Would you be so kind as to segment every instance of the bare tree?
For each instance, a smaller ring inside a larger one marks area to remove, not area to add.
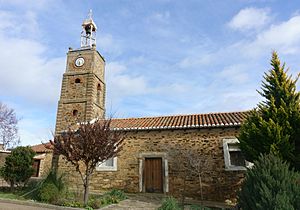
[[[203,154],[195,149],[188,149],[178,146],[180,147],[172,146],[168,146],[168,148],[165,148],[173,159],[176,159],[176,163],[178,163],[173,166],[173,170],[175,170],[179,172],[178,176],[182,178],[184,183],[183,184],[182,201],[181,201],[183,206],[185,199],[186,181],[192,177],[197,177],[199,184],[200,195],[201,201],[202,202],[204,198],[203,195],[203,181],[202,181],[204,173],[212,169],[212,160],[209,154]]]
[[[184,155],[186,161],[186,168],[189,172],[191,175],[195,175],[198,177],[201,200],[202,202],[203,200],[203,188],[202,177],[204,173],[205,172],[206,172],[211,168],[212,164],[211,157],[210,157],[207,155],[201,155],[195,150],[187,150],[189,151],[185,151],[183,155]]]
[[[84,204],[86,205],[88,201],[89,191],[89,184],[90,178],[97,164],[114,157],[118,154],[122,147],[123,137],[121,133],[110,129],[111,120],[97,120],[93,123],[88,122],[86,123],[80,123],[77,130],[73,130],[70,128],[66,131],[59,135],[54,137],[54,141],[51,141],[52,146],[53,145],[55,153],[63,156],[64,159],[74,165],[76,170],[80,175],[83,182],[84,190]]]
[[[20,142],[20,140],[18,134],[18,130],[17,126],[18,120],[16,116],[16,114],[14,110],[8,107],[4,104],[0,102],[0,141],[3,145],[4,149],[8,149],[6,148],[11,147],[18,145]]]

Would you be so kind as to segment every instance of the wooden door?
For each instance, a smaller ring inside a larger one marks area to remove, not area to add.
[[[155,192],[159,193],[163,192],[163,182],[162,163],[162,158],[146,158],[145,161],[144,174],[144,178],[145,188],[146,192]]]
[[[40,160],[34,160],[33,164],[34,174],[31,176],[35,177],[38,177],[39,175],[40,164]]]

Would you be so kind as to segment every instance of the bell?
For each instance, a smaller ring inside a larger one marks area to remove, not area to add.
[[[88,26],[85,26],[86,35],[89,36],[91,35],[92,31],[92,26],[90,25],[86,25]]]

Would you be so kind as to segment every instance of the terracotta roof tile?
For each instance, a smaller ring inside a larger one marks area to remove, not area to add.
[[[31,146],[31,149],[37,153],[43,153],[52,152],[52,144],[51,146],[50,142],[42,144],[40,144]]]
[[[120,119],[116,118],[112,119],[111,127],[116,130],[144,130],[167,129],[174,129],[193,128],[210,127],[208,128],[217,127],[227,127],[240,126],[244,119],[249,115],[249,111],[242,112],[237,112],[215,113],[201,114],[181,115],[165,116],[153,117],[131,118],[126,118]]]

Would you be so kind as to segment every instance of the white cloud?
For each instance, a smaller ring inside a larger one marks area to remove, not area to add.
[[[227,110],[233,111],[244,110],[242,111],[253,109],[261,99],[257,92],[253,90],[240,90],[234,89],[236,90],[229,91],[225,93],[224,92],[220,98],[221,99],[215,99],[217,103],[216,104],[216,109],[220,108],[220,104],[222,104],[222,109]]]
[[[54,137],[52,135],[53,129],[49,127],[48,128],[48,123],[47,119],[39,118],[34,117],[34,118],[21,119],[19,122],[18,126],[20,127],[19,132],[21,143],[21,145],[28,145],[39,144],[42,142],[46,142]]]
[[[122,98],[126,98],[126,96],[131,96],[144,94],[148,93],[149,90],[147,86],[147,83],[144,77],[140,76],[133,76],[129,75],[126,71],[127,70],[126,66],[120,64],[116,62],[111,62],[106,65],[106,77],[107,91],[108,89],[109,96],[112,100],[113,101],[121,100]]]
[[[97,46],[100,52],[103,52],[105,55],[105,53],[110,54],[114,56],[120,55],[122,52],[121,45],[120,41],[115,39],[111,34],[100,33],[99,35],[98,33]]]
[[[287,21],[277,24],[273,24],[267,29],[258,34],[256,38],[253,42],[243,43],[241,47],[242,50],[245,54],[255,56],[259,55],[263,52],[270,52],[275,49],[281,53],[288,54],[298,54],[300,50],[300,15],[291,18]]]
[[[246,82],[249,78],[249,77],[248,73],[245,72],[246,66],[247,65],[241,64],[234,64],[224,68],[224,69],[216,76],[224,82],[224,80],[232,84],[242,84]]]
[[[22,36],[23,38],[26,37],[30,36],[30,38],[34,38],[36,34],[40,34],[36,32],[38,32],[38,24],[36,20],[36,17],[34,13],[29,11],[26,12],[21,15],[17,16],[9,12],[0,10],[0,19],[1,21],[0,30],[7,38],[12,37],[18,37]]]
[[[211,54],[207,53],[207,54],[202,53],[198,53],[200,54],[190,55],[181,60],[178,64],[179,67],[182,68],[191,68],[197,66],[200,68],[201,66],[206,65],[211,63],[212,59],[213,59]]]
[[[0,4],[10,5],[19,7],[27,9],[40,9],[49,8],[49,5],[53,5],[54,3],[58,5],[60,4],[59,0],[37,0],[39,1],[33,0],[25,0],[27,1],[21,0],[0,0]]]
[[[0,22],[3,22],[7,23],[0,28],[0,44],[1,48],[0,55],[1,59],[0,61],[1,69],[0,73],[1,81],[0,91],[2,95],[16,95],[33,102],[57,104],[56,103],[58,99],[61,80],[61,76],[65,68],[65,58],[58,58],[46,59],[43,55],[47,49],[47,47],[33,39],[27,38],[18,38],[17,34],[22,33],[27,33],[36,30],[33,25],[38,24],[35,18],[35,15],[31,13],[24,14],[24,17],[17,17],[7,12],[0,11]],[[15,37],[7,35],[7,31],[16,35]],[[17,25],[17,28],[13,28],[12,25]]]
[[[156,24],[168,24],[170,19],[170,12],[168,11],[164,11],[166,12],[158,12],[154,13],[149,17],[148,18],[148,22]]]
[[[157,12],[153,13],[145,19],[145,29],[154,37],[162,37],[170,39],[175,37],[172,29],[170,27],[171,16],[169,11],[164,11],[166,12]]]
[[[240,10],[235,16],[234,16],[228,24],[229,27],[236,30],[242,31],[257,30],[262,28],[269,23],[271,19],[270,14],[270,9],[266,8],[258,8],[251,7]]]

